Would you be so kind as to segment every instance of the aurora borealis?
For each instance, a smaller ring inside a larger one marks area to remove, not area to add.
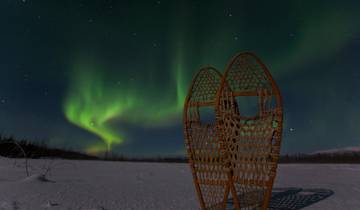
[[[185,91],[181,73],[178,66],[175,67],[175,72],[173,76],[176,83],[176,91],[171,98],[176,100],[170,103],[157,96],[157,104],[153,105],[146,103],[152,103],[152,98],[149,97],[136,90],[135,87],[128,86],[122,87],[110,87],[104,84],[105,79],[102,74],[102,68],[93,62],[88,63],[84,62],[80,62],[73,66],[74,70],[67,97],[65,97],[64,110],[66,118],[72,123],[96,135],[102,139],[106,145],[97,144],[96,146],[90,145],[87,150],[89,152],[97,152],[105,150],[111,151],[111,145],[121,144],[124,140],[124,134],[120,134],[118,129],[111,128],[110,123],[111,119],[117,119],[140,125],[150,126],[152,124],[158,124],[181,112],[185,96]],[[145,88],[151,91],[150,87]]]
[[[278,2],[260,1],[161,1],[69,0],[61,1],[25,0],[7,0],[0,3],[0,12],[2,27],[1,39],[0,86],[0,133],[38,141],[44,139],[52,146],[69,148],[94,153],[110,150],[115,153],[138,156],[153,155],[175,155],[184,154],[182,130],[182,107],[186,92],[196,71],[202,66],[210,64],[223,71],[229,59],[238,51],[254,51],[269,68],[283,95],[285,111],[282,153],[307,152],[349,146],[360,146],[358,135],[360,116],[358,109],[360,102],[359,88],[360,24],[359,3],[355,1],[282,1]]]

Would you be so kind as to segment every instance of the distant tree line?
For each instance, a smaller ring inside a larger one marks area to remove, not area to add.
[[[285,155],[281,156],[279,162],[282,163],[360,163],[360,152],[349,152],[345,153],[329,153],[309,154],[299,154]]]
[[[114,154],[110,155],[106,156],[108,157],[103,157],[102,160],[109,161],[120,161],[139,162],[158,162],[177,163],[187,163],[188,161],[188,159],[186,157],[182,156],[175,156],[169,157],[163,156],[165,157],[160,156],[152,157],[128,157],[124,155],[117,155]]]
[[[0,156],[12,158],[31,158],[35,159],[40,158],[58,158],[71,159],[94,160],[99,158],[94,156],[93,156],[73,151],[64,149],[53,148],[49,148],[44,141],[37,143],[31,142],[25,139],[20,140],[16,140],[12,137],[0,136]]]
[[[182,156],[167,156],[145,157],[129,157],[125,155],[122,155],[107,153],[101,156],[94,156],[66,149],[54,148],[49,148],[45,141],[37,143],[31,142],[25,139],[20,140],[16,140],[12,137],[0,136],[0,156],[12,158],[24,158],[25,156],[28,158],[61,158],[65,159],[88,160],[120,161],[141,162],[156,162],[179,163],[187,163],[189,158]],[[279,163],[360,163],[360,152],[355,152],[349,153],[338,153],[306,154],[288,154],[280,156]]]
[[[333,154],[316,154],[312,155],[306,154],[294,154],[288,155],[290,154],[280,156],[279,163],[323,163],[360,163],[360,153],[353,152],[355,153]],[[123,155],[111,155],[103,160],[118,161],[144,162],[158,162],[181,163],[188,163],[188,158],[183,156],[173,157],[163,157],[159,156],[150,158],[151,157],[141,157],[133,158],[127,157]]]

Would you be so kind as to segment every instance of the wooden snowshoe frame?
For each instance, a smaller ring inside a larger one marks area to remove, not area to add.
[[[279,90],[267,68],[255,54],[246,52],[240,53],[233,57],[227,66],[223,76],[213,67],[202,68],[194,79],[188,93],[184,107],[184,133],[188,156],[198,197],[202,209],[226,209],[229,195],[231,191],[234,208],[238,210],[243,209],[267,209],[277,168],[280,150],[283,119],[282,102]],[[241,100],[252,97],[257,98],[256,114],[250,116],[243,112]],[[208,119],[202,115],[201,109],[206,107],[212,109],[214,118]]]
[[[229,191],[227,174],[228,169],[224,164],[222,147],[218,138],[215,117],[215,109],[216,95],[221,83],[222,75],[214,68],[210,66],[201,69],[194,78],[185,101],[184,112],[184,134],[188,157],[191,168],[195,186],[200,203],[202,209],[210,209],[215,205],[220,207],[212,209],[219,209],[225,206],[227,195]],[[211,109],[213,117],[212,119],[206,119],[201,109]]]

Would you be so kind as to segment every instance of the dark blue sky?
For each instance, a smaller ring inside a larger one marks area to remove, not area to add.
[[[182,101],[193,76],[201,66],[211,64],[222,71],[230,58],[239,51],[251,51],[256,53],[268,67],[279,86],[284,100],[284,127],[282,153],[304,152],[348,146],[360,146],[358,135],[360,120],[359,66],[360,48],[360,4],[356,1],[280,1],[276,2],[260,1],[117,1],[105,0],[82,1],[3,0],[0,4],[1,42],[0,57],[0,130],[2,134],[38,141],[45,139],[52,146],[71,148],[82,151],[100,151],[107,141],[114,141],[111,148],[115,152],[130,155],[158,155],[184,154],[181,114]]]

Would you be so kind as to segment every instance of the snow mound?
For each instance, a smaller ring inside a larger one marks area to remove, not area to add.
[[[311,153],[311,155],[318,154],[343,154],[356,153],[360,153],[360,146],[356,147],[358,146],[355,146],[351,147],[347,147],[336,149],[324,150],[318,151]]]
[[[48,201],[47,202],[44,206],[47,208],[49,208],[55,206],[59,206],[59,204],[54,202]]]
[[[45,177],[45,175],[41,174],[34,174],[30,176],[25,178],[25,179],[22,180],[25,182],[54,182],[50,180]]]

